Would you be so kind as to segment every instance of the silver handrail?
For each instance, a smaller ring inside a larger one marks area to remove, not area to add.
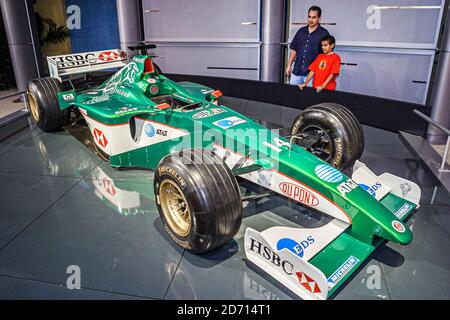
[[[448,155],[449,151],[450,141],[450,129],[446,128],[431,118],[414,108],[413,112],[423,119],[430,123],[432,125],[433,125],[442,131],[447,134],[447,141],[441,165],[438,171],[441,172],[450,172],[450,170],[444,169]]]
[[[14,96],[19,95],[26,93],[26,89],[25,91],[22,91],[13,93],[0,97],[0,100],[3,100]]]

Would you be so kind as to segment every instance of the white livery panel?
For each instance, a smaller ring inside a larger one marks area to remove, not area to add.
[[[50,75],[51,77],[55,77],[61,79],[61,76],[90,72],[118,67],[119,68],[126,66],[127,62],[127,53],[119,49],[111,49],[102,51],[79,53],[64,55],[47,57]]]

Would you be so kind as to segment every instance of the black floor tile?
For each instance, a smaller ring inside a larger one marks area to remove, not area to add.
[[[408,227],[412,230],[414,238],[410,245],[404,246],[392,243],[386,244],[392,251],[388,257],[380,258],[380,262],[392,299],[450,299],[450,252],[448,248],[450,229],[450,208],[446,206],[427,206],[423,205],[407,223]]]
[[[0,172],[7,172],[40,175],[82,178],[100,163],[100,159],[81,143],[64,131],[55,133],[43,133],[25,141],[19,146],[0,156]]]
[[[159,299],[164,295],[181,256],[182,250],[171,241],[163,227],[153,201],[153,184],[136,184],[104,179],[100,180],[87,179],[82,181],[61,199],[28,229],[6,247],[0,254],[0,274],[8,275],[62,284],[66,284],[66,270],[69,265],[76,265],[80,267],[82,275],[82,287],[112,292]]]
[[[0,299],[3,300],[134,300],[138,299],[140,300],[143,298],[112,293],[81,288],[82,289],[72,289],[70,290],[64,285],[55,284],[38,281],[5,276],[0,276]]]
[[[77,183],[77,179],[53,177],[42,177],[17,174],[10,174],[0,173],[0,248],[2,248],[12,239],[39,216]]]

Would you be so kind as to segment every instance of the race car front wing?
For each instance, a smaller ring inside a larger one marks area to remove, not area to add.
[[[245,232],[245,252],[247,259],[278,281],[284,286],[303,299],[316,299],[323,300],[329,298],[362,264],[384,240],[380,238],[375,238],[373,243],[369,244],[352,237],[350,232],[352,225],[337,218],[322,227],[313,228],[274,226],[260,232],[248,227]],[[378,176],[368,169],[364,163],[357,162],[354,167],[353,180],[370,193],[399,220],[403,221],[418,207],[421,194],[420,188],[414,183],[387,173]]]

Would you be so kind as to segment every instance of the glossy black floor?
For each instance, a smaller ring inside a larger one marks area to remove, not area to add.
[[[182,250],[171,241],[164,230],[153,200],[153,173],[149,171],[115,171],[72,136],[65,132],[47,134],[31,126],[0,143],[0,299],[258,299],[298,299],[293,294],[245,261],[243,249],[243,231],[247,225],[260,230],[274,223],[292,224],[296,220],[321,220],[306,210],[275,195],[255,203],[244,203],[244,218],[241,230],[227,246],[209,254],[197,256]],[[414,241],[406,247],[390,243],[380,248],[362,269],[334,298],[339,299],[450,299],[450,197],[440,188],[435,189],[431,179],[412,157],[395,134],[372,128],[365,127],[366,145],[362,160],[378,174],[387,171],[414,181],[421,186],[423,194],[421,207],[407,223],[414,233]],[[70,290],[65,286],[69,275],[66,271],[70,265],[77,265],[81,271],[81,290]],[[243,110],[249,106],[249,102],[236,99],[225,99],[228,104]],[[271,106],[252,102],[261,113]],[[280,111],[280,118],[291,119],[289,113]],[[381,275],[379,282],[372,276]],[[243,185],[242,192],[248,192]]]

